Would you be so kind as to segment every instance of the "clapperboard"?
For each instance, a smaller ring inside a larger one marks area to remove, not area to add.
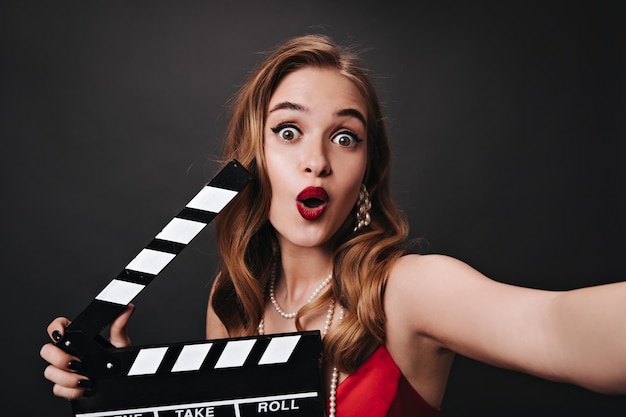
[[[95,298],[67,327],[64,338],[57,345],[82,359],[85,374],[90,377],[93,387],[92,395],[71,402],[74,417],[234,417],[273,416],[323,417],[326,413],[320,374],[321,338],[319,331],[312,331],[223,339],[195,341],[186,343],[115,348],[100,334],[108,325],[191,241],[248,183],[251,177],[239,162],[232,160],[216,175]]]

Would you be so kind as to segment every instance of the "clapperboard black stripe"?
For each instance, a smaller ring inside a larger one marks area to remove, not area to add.
[[[79,354],[80,347],[71,340],[73,331],[80,332],[81,338],[93,338],[102,343],[98,336],[103,329],[146,287],[239,192],[251,179],[249,174],[238,161],[233,160],[229,163],[189,201],[187,205],[156,235],[152,241],[137,254],[125,267],[94,299],[73,321],[67,329],[64,344],[65,349],[75,354]]]
[[[183,244],[166,240],[154,238],[145,248],[153,250],[167,253],[171,253],[177,256],[187,245]]]
[[[205,212],[200,210],[185,208],[178,215],[179,218],[204,223],[210,223],[216,215],[213,213]]]

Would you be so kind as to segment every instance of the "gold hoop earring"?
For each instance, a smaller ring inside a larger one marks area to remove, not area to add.
[[[369,226],[371,219],[371,203],[369,193],[364,183],[363,185],[362,183],[356,205],[356,225],[353,231],[355,232],[365,227]]]

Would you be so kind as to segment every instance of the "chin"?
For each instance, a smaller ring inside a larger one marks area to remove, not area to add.
[[[278,238],[281,243],[304,248],[314,248],[328,245],[332,238],[332,234],[328,231],[310,224],[305,224],[293,223],[298,225],[296,226],[289,226],[287,230],[274,227]]]

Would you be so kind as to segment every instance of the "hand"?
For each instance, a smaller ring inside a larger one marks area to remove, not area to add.
[[[53,394],[57,396],[71,400],[86,396],[91,392],[91,381],[85,376],[81,374],[82,364],[78,358],[67,353],[52,343],[47,343],[40,349],[40,356],[49,363],[44,372],[44,377],[53,383]],[[124,310],[110,325],[110,335],[109,342],[117,348],[129,346],[131,342],[128,333],[128,321],[135,308],[134,304],[129,304]],[[64,317],[58,317],[49,324],[47,331],[53,341],[58,342],[63,339],[65,328],[72,322]]]

